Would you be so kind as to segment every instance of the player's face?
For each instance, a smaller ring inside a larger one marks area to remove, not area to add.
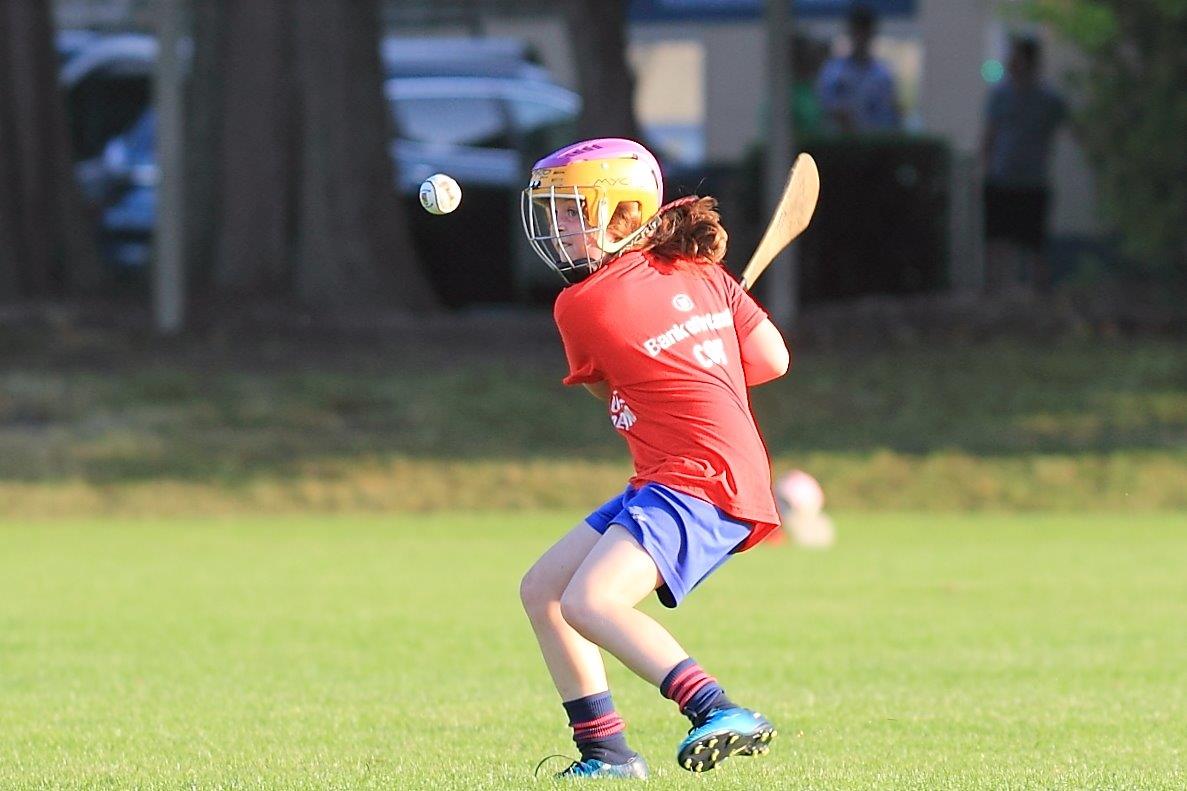
[[[597,259],[601,257],[602,252],[597,243],[597,232],[588,228],[584,218],[582,202],[575,199],[557,199],[554,216],[557,253],[562,252],[574,260],[587,259]]]
[[[601,259],[603,254],[597,243],[598,234],[596,229],[591,229],[585,220],[584,203],[576,198],[559,196],[550,201],[541,202],[540,209],[544,210],[545,220],[552,237],[551,244],[559,259],[576,261]]]
[[[599,200],[597,191],[591,188],[569,187],[524,190],[521,206],[525,231],[534,251],[551,267],[571,283],[576,282],[598,266],[606,255],[598,243],[605,230],[590,223],[590,202]]]

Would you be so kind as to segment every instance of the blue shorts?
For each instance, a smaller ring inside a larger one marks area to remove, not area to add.
[[[586,518],[585,523],[603,535],[612,524],[620,525],[629,531],[655,562],[664,582],[657,590],[658,599],[666,607],[675,608],[688,593],[726,561],[734,548],[749,536],[751,528],[749,524],[730,516],[709,502],[656,483],[649,483],[637,489],[629,485],[621,495],[610,500]]]

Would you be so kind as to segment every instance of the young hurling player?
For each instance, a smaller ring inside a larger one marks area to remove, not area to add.
[[[750,408],[747,388],[783,375],[790,356],[778,329],[721,264],[727,240],[712,198],[687,197],[662,208],[662,179],[657,160],[641,145],[626,139],[598,139],[569,145],[535,164],[521,203],[525,230],[535,251],[569,283],[556,300],[554,312],[570,368],[565,384],[582,384],[607,403],[610,421],[627,442],[636,470],[627,487],[553,545],[523,577],[520,596],[569,719],[581,757],[559,777],[647,777],[647,763],[626,744],[624,722],[614,708],[599,647],[605,649],[675,702],[693,725],[676,752],[679,765],[691,771],[707,771],[730,756],[764,754],[776,729],[762,715],[733,703],[718,684],[661,625],[635,607],[653,590],[664,605],[673,607],[733,554],[754,546],[778,525],[767,453]]]

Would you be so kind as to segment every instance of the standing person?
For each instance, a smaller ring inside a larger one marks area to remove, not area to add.
[[[827,44],[805,34],[796,33],[792,37],[792,83],[791,106],[795,136],[800,142],[817,137],[823,132],[825,121],[824,111],[815,87],[827,52]]]
[[[848,17],[848,34],[851,51],[845,56],[833,57],[827,61],[821,70],[817,85],[820,101],[833,130],[843,134],[894,131],[900,127],[900,116],[896,94],[895,79],[889,67],[873,56],[871,47],[877,28],[877,17],[869,7],[859,4],[853,7]]]
[[[678,764],[693,772],[707,771],[730,756],[764,754],[776,729],[764,716],[731,701],[720,686],[659,623],[635,607],[653,591],[666,607],[677,607],[693,589],[732,555],[752,547],[778,525],[767,453],[751,412],[747,388],[783,375],[790,357],[779,330],[721,264],[728,240],[711,198],[685,197],[662,208],[662,177],[656,159],[639,143],[618,138],[577,142],[537,162],[523,196],[523,222],[533,249],[570,284],[557,297],[554,312],[569,366],[566,385],[581,384],[607,405],[609,420],[627,442],[636,470],[625,490],[607,501],[545,552],[523,578],[520,596],[570,723],[580,756],[561,777],[647,777],[647,762],[627,745],[624,722],[613,705],[599,648],[604,649],[678,705],[693,726],[676,751]]]
[[[1040,83],[1041,48],[1034,38],[1017,38],[1011,44],[1007,78],[990,93],[986,104],[983,147],[985,230],[987,243],[986,258],[986,290],[996,292],[1021,285],[1042,292],[1050,287],[1050,279],[1043,257],[1050,203],[1049,166],[1054,135],[1067,118],[1066,103],[1057,93]]]

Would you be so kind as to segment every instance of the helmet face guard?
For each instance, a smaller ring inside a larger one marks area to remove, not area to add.
[[[606,228],[608,221],[589,223],[589,207],[605,203],[592,191],[576,187],[549,187],[545,189],[525,190],[521,197],[521,213],[526,235],[533,251],[568,283],[578,282],[592,272],[606,256],[608,246]]]
[[[576,283],[598,268],[607,258],[623,250],[643,233],[649,219],[657,213],[662,197],[662,180],[656,160],[645,148],[630,140],[604,139],[575,144],[539,161],[533,169],[530,184],[521,195],[521,216],[525,233],[535,253],[568,283]],[[608,233],[609,223],[621,203],[638,202],[641,220],[640,228],[622,239],[611,239]]]

